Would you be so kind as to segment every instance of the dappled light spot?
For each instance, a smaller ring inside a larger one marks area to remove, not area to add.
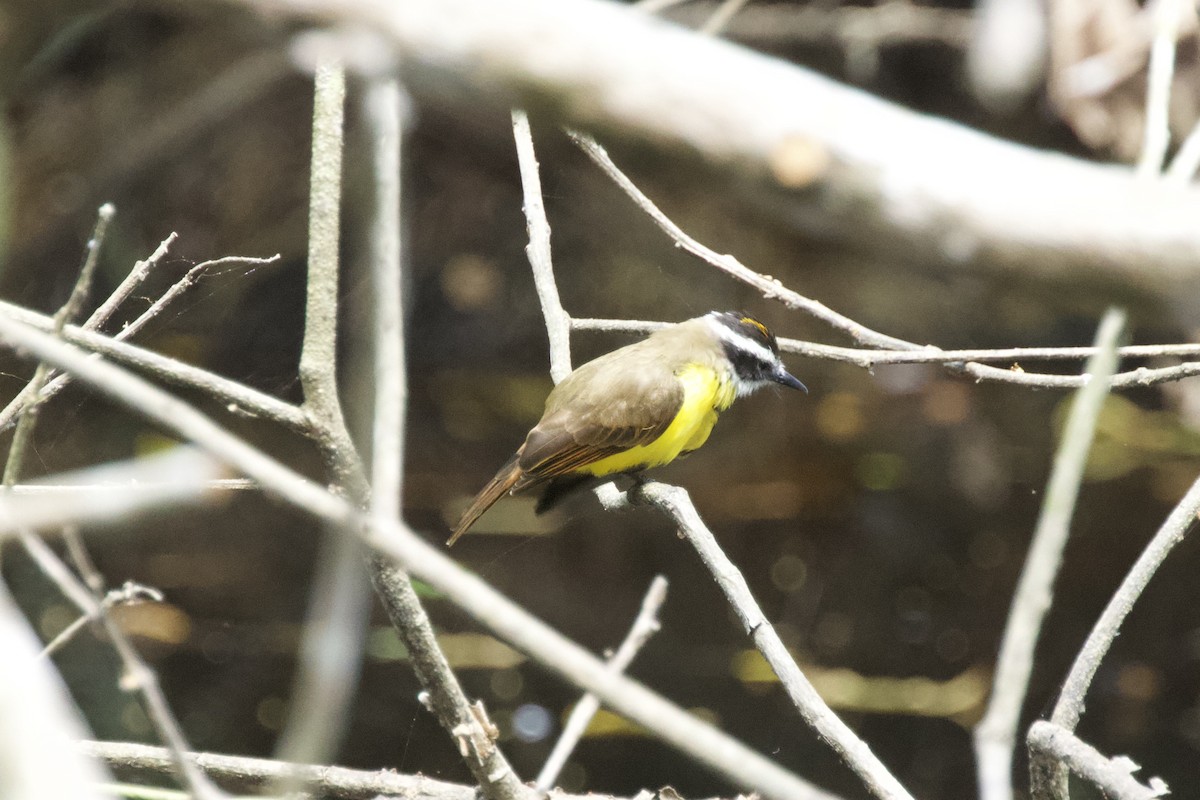
[[[524,688],[524,679],[519,669],[499,669],[492,673],[489,679],[489,685],[494,696],[500,700],[512,701],[520,696]]]
[[[829,151],[822,143],[809,137],[794,135],[787,138],[771,151],[769,158],[769,166],[774,177],[784,187],[796,189],[808,187],[823,178],[829,169],[832,161]]]
[[[552,716],[544,706],[532,703],[519,705],[512,714],[511,727],[513,736],[522,742],[531,743],[542,741],[549,736],[553,728]]]
[[[791,554],[782,554],[771,566],[770,575],[772,583],[779,591],[794,592],[803,587],[807,576],[807,566],[801,557]]]
[[[951,426],[962,423],[969,415],[971,407],[971,392],[969,386],[959,381],[942,380],[934,382],[928,387],[922,402],[922,410],[926,419],[934,425]]]
[[[441,275],[441,288],[448,302],[457,312],[477,312],[495,307],[502,287],[503,277],[493,261],[477,254],[463,253],[452,257],[443,268]]]
[[[137,603],[137,604],[117,606],[110,611],[112,618],[127,635],[168,645],[181,645],[189,639],[192,628],[190,617],[181,609],[168,603]]]
[[[281,730],[285,719],[286,705],[282,697],[271,695],[260,700],[255,707],[255,719],[263,728],[273,731]]]
[[[816,422],[818,430],[823,438],[836,442],[848,441],[861,435],[865,427],[865,421],[861,398],[857,395],[844,392],[834,392],[823,397],[816,411]]]
[[[870,453],[862,456],[858,461],[855,468],[856,477],[863,486],[868,489],[878,491],[888,490],[897,488],[901,481],[904,470],[904,460],[900,455],[891,453]]]
[[[1149,664],[1134,662],[1122,666],[1118,673],[1116,683],[1118,692],[1123,696],[1128,699],[1140,702],[1148,702],[1154,700],[1160,693],[1162,686],[1162,678],[1159,670]]]

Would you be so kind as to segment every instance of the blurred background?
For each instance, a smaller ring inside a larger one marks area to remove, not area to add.
[[[964,381],[930,366],[860,368],[789,357],[810,395],[765,392],[726,412],[705,449],[656,475],[685,487],[818,689],[915,795],[932,799],[974,795],[970,729],[982,713],[1004,619],[1034,524],[1067,394]],[[0,3],[0,97],[4,101],[2,298],[47,311],[67,297],[100,203],[116,204],[95,296],[99,299],[173,230],[180,237],[128,319],[196,262],[227,255],[283,255],[278,265],[214,271],[137,341],[289,400],[300,400],[296,364],[302,327],[311,81],[286,55],[292,23],[217,4],[6,0]],[[405,517],[438,542],[467,501],[521,442],[549,389],[546,337],[524,250],[526,234],[507,106],[494,99],[415,92],[405,147],[409,408]],[[1131,3],[1096,3],[1082,23],[960,3],[816,3],[752,2],[730,21],[724,35],[913,108],[966,123],[997,136],[1090,159],[1130,163],[1140,147],[1148,12]],[[525,498],[502,501],[452,553],[541,618],[597,652],[620,642],[654,574],[672,582],[662,627],[629,672],[804,776],[851,799],[866,792],[802,723],[689,548],[661,515],[645,510],[605,514],[588,494],[539,519]],[[994,271],[988,264],[882,254],[812,220],[784,220],[738,176],[698,163],[694,155],[605,140],[616,160],[671,217],[702,242],[883,333],[949,348],[1088,344],[1107,304],[1127,306],[1136,343],[1190,341],[1196,311],[1151,285],[1070,284]],[[238,494],[210,509],[182,511],[88,537],[100,568],[114,585],[130,577],[165,591],[167,602],[121,610],[122,621],[152,660],[196,750],[269,755],[285,712],[319,531],[309,519],[253,494]],[[1200,443],[1186,386],[1123,392],[1107,406],[1033,676],[1026,719],[1046,712],[1084,636],[1133,560],[1197,473]],[[680,252],[546,120],[534,120],[560,293],[573,315],[678,321],[716,309],[745,309],[785,336],[846,345],[843,339]],[[1191,575],[1198,545],[1185,541],[1155,578],[1096,677],[1080,734],[1104,753],[1127,753],[1182,794],[1200,780],[1200,590]],[[521,777],[535,775],[577,693],[487,635],[433,594],[427,603],[469,694],[485,700]],[[339,763],[469,781],[452,744],[416,700],[417,684],[381,611],[374,620],[361,689]],[[616,717],[601,714],[560,781],[565,789],[628,794],[669,784],[688,797],[731,793],[730,787]],[[161,449],[169,441],[130,415],[74,386],[44,409],[29,477]],[[362,265],[370,166],[353,82],[349,104],[343,283],[347,386],[362,389],[360,320],[370,289]],[[84,635],[56,659],[98,739],[153,740],[140,706],[116,687],[116,661],[102,641]],[[48,638],[73,620],[73,610],[14,552],[3,569],[34,625]],[[317,478],[320,463],[308,443],[191,397],[232,429]],[[1172,120],[1181,134],[1195,121],[1195,26],[1183,30]],[[1115,53],[1107,78],[1087,95],[1063,90],[1067,65]],[[576,363],[632,341],[629,336],[582,332],[572,338]],[[33,366],[5,356],[0,391],[17,393]],[[717,5],[688,2],[667,14],[698,25]]]

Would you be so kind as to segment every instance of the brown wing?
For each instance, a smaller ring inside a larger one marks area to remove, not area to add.
[[[523,473],[514,491],[557,477],[572,473],[587,465],[628,449],[654,441],[673,420],[683,402],[683,393],[670,364],[664,364],[654,348],[645,348],[643,342],[621,349],[582,366],[566,378],[548,397],[544,417],[529,434],[519,453],[518,462]]]

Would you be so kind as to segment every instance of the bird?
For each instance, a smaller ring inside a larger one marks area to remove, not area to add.
[[[451,546],[502,496],[544,486],[544,492],[535,510],[541,514],[569,491],[600,478],[625,473],[640,477],[643,470],[666,464],[703,446],[720,414],[737,399],[772,384],[808,391],[804,384],[788,372],[782,363],[776,338],[763,323],[739,311],[716,311],[657,330],[641,341],[614,350],[576,368],[549,393],[541,420],[530,430],[523,444],[476,496],[461,517],[446,544]]]

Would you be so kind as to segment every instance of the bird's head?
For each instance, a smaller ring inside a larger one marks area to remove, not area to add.
[[[731,311],[724,312],[712,311],[704,317],[720,343],[731,365],[738,396],[743,396],[772,383],[808,392],[804,384],[788,372],[780,358],[778,345],[775,337],[764,324],[744,313]]]

